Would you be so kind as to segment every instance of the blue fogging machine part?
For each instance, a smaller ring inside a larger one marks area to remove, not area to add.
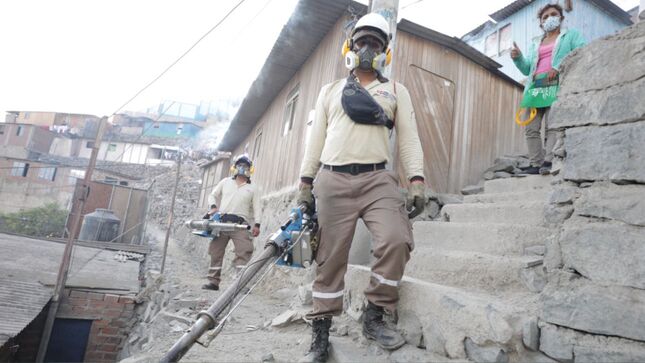
[[[283,258],[277,261],[277,265],[282,265],[301,268],[310,266],[314,256],[314,252],[317,241],[316,237],[317,227],[316,219],[305,213],[303,206],[292,209],[289,220],[280,227],[269,239],[270,243],[274,244],[281,250],[287,250]]]

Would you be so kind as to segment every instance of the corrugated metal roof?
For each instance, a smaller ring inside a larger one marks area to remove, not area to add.
[[[23,282],[5,278],[0,278],[0,348],[10,339],[14,337],[20,333],[25,327],[35,319],[49,301],[52,296],[52,289],[45,286],[39,283],[27,282]]]
[[[359,14],[363,14],[368,10],[365,5],[350,0],[328,0],[324,1],[308,0],[300,0],[287,24],[283,29],[258,77],[254,82],[231,123],[218,148],[221,151],[230,151],[245,139],[276,96],[304,63],[339,18],[351,4],[355,11]],[[451,49],[479,64],[496,75],[520,87],[523,87],[514,80],[499,70],[500,64],[487,57],[458,38],[448,36],[403,19],[398,25],[398,29],[418,36]]]
[[[258,77],[253,83],[231,123],[218,148],[219,150],[230,151],[245,138],[271,103],[275,97],[299,69],[350,4],[350,0],[300,0],[288,22],[283,28],[266,61]]]
[[[610,0],[586,0],[628,25],[632,24],[630,15]],[[519,11],[531,3],[536,0],[516,0],[503,8],[489,15],[493,19],[498,22],[505,19],[515,13]]]

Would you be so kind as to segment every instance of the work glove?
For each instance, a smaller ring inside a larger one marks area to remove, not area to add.
[[[406,210],[409,212],[408,217],[412,219],[419,215],[423,212],[425,205],[425,184],[421,182],[422,183],[411,183],[408,188],[407,198],[406,203]]]
[[[311,213],[314,203],[314,197],[312,192],[313,186],[307,183],[300,183],[299,189],[297,197],[297,205],[306,205],[307,209],[307,213]]]

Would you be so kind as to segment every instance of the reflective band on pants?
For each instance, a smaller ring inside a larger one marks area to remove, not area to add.
[[[396,287],[398,286],[400,281],[392,280],[387,279],[380,275],[376,273],[372,272],[372,276],[376,278],[380,283]]]
[[[316,298],[327,299],[332,299],[342,297],[344,292],[343,290],[340,291],[329,293],[313,291],[312,293],[312,297]]]

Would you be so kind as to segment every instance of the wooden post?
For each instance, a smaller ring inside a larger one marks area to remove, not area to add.
[[[165,264],[167,253],[168,246],[170,235],[172,229],[172,225],[174,218],[174,208],[178,186],[180,178],[180,172],[182,156],[180,152],[178,155],[176,178],[174,186],[173,191],[169,213],[167,230],[165,235],[164,246],[161,268],[160,269],[160,273],[163,274],[165,268]]]
[[[77,196],[79,201],[79,206],[73,220],[72,229],[65,247],[62,260],[60,265],[53,296],[51,300],[36,359],[36,362],[43,362],[46,353],[54,322],[64,290],[68,275],[72,252],[75,240],[80,227],[83,210],[90,192],[89,186],[96,163],[102,137],[106,127],[107,117],[103,117],[99,122],[99,126],[92,150],[88,166],[85,173],[81,195]]]

